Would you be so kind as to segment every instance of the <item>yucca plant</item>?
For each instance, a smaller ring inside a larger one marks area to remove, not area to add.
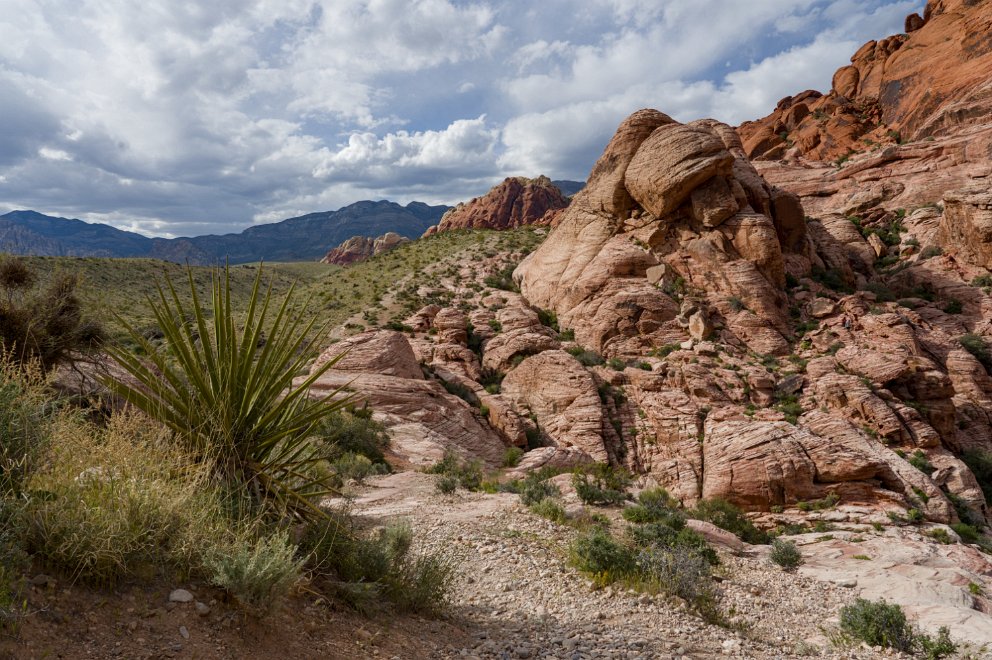
[[[158,286],[157,299],[147,299],[163,336],[162,345],[156,345],[123,319],[117,317],[146,358],[117,347],[108,349],[112,357],[137,381],[137,385],[107,377],[104,383],[130,403],[171,429],[175,437],[202,460],[212,462],[222,477],[236,484],[244,484],[255,501],[277,514],[309,519],[320,514],[315,500],[333,491],[327,480],[311,467],[322,458],[313,451],[310,438],[318,422],[348,402],[339,389],[316,401],[309,396],[311,385],[338,360],[327,361],[294,385],[319,350],[312,335],[314,320],[305,321],[303,311],[290,311],[294,287],[287,292],[271,322],[267,322],[272,310],[272,287],[261,293],[262,267],[255,279],[240,331],[231,302],[229,268],[214,272],[210,315],[201,304],[190,268],[186,268],[191,303],[184,303],[168,275]]]

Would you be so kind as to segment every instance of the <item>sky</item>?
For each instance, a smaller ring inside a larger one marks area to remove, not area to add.
[[[779,99],[806,89],[829,90],[831,76],[866,41],[901,32],[905,15],[923,9],[921,0],[266,0],[0,0],[0,212],[27,208],[159,236],[236,232],[250,225],[340,207],[365,198],[452,204],[481,194],[506,176],[546,176],[583,181],[618,125],[631,111],[653,106],[683,122],[709,116],[733,124],[767,115]]]

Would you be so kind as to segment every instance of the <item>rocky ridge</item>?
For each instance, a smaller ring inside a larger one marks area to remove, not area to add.
[[[568,206],[569,201],[547,176],[542,176],[532,179],[521,177],[509,177],[482,196],[460,204],[445,213],[436,227],[429,228],[425,235],[457,229],[492,229],[499,230],[528,225],[551,225],[557,211]]]

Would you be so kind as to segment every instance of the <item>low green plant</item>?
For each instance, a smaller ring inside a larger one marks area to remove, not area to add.
[[[804,562],[802,554],[794,542],[781,539],[774,539],[772,542],[772,549],[770,557],[773,562],[787,570],[792,570],[796,568]]]
[[[546,499],[556,497],[560,494],[560,489],[554,484],[547,480],[547,477],[538,472],[528,474],[526,478],[520,482],[517,491],[523,504],[529,507],[534,505]]]
[[[587,350],[579,346],[574,346],[565,350],[577,359],[583,366],[595,366],[603,364],[604,361],[601,355],[593,351]]]
[[[617,358],[612,358],[606,363],[609,367],[616,371],[623,371],[627,365],[625,361],[621,359]]]
[[[969,449],[962,454],[961,459],[968,467],[975,477],[988,503],[992,505],[992,452],[982,449]]]
[[[729,531],[748,543],[755,544],[767,544],[769,540],[767,533],[760,530],[750,521],[738,507],[723,499],[713,498],[714,499],[701,500],[690,513],[691,517],[710,522],[724,530]]]
[[[578,469],[573,473],[572,482],[580,499],[586,504],[618,504],[626,500],[631,481],[630,475],[624,470],[605,463],[595,463]]]
[[[524,450],[519,447],[512,446],[506,448],[503,455],[502,466],[505,467],[516,467],[520,462],[524,455]]]
[[[853,604],[842,607],[840,615],[840,629],[842,633],[855,640],[864,642],[871,646],[880,646],[910,653],[913,648],[914,634],[901,607],[895,603],[891,604],[883,600],[874,601],[858,598]]]
[[[942,544],[948,545],[953,543],[953,540],[948,532],[943,528],[935,528],[927,532],[927,536]]]
[[[972,285],[978,287],[992,287],[992,274],[986,273],[975,277],[971,282]]]
[[[252,543],[234,543],[220,551],[210,552],[205,561],[205,567],[211,583],[224,589],[245,606],[256,611],[268,611],[281,599],[287,596],[301,579],[303,560],[296,557],[296,548],[289,540],[288,532],[284,530],[258,538]]]
[[[558,524],[566,524],[568,518],[564,508],[560,502],[553,498],[547,497],[533,504],[528,507],[531,512]]]
[[[358,610],[367,612],[381,605],[383,601],[391,603],[400,610],[434,615],[440,613],[449,602],[451,586],[457,571],[456,565],[448,556],[438,553],[413,554],[412,528],[403,523],[391,523],[371,533],[356,529],[348,519],[333,515],[311,525],[300,543],[299,552],[308,567],[333,593]]]
[[[922,450],[917,449],[907,460],[914,467],[929,476],[933,474],[937,469],[931,464]]]
[[[435,485],[438,492],[445,495],[452,494],[456,491],[459,483],[457,478],[448,474],[441,474],[437,479]]]

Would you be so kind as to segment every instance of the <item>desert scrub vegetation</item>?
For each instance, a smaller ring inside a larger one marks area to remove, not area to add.
[[[446,494],[453,493],[459,487],[472,491],[481,490],[484,476],[481,460],[463,460],[451,450],[445,452],[441,460],[426,469],[425,473],[438,475],[436,485],[439,492]]]
[[[744,514],[741,510],[731,503],[719,498],[714,498],[707,500],[701,500],[690,513],[690,517],[710,522],[718,527],[734,534],[747,543],[756,544],[767,544],[769,540],[768,534],[755,526]]]
[[[111,347],[120,362],[131,369],[140,386],[108,383],[135,405],[106,417],[58,395],[48,385],[38,361],[22,364],[8,356],[0,362],[0,542],[0,620],[16,619],[22,568],[28,560],[79,583],[107,586],[123,581],[196,580],[222,587],[249,612],[261,614],[279,603],[313,575],[314,549],[300,541],[316,529],[334,529],[338,545],[362,542],[367,549],[386,545],[389,539],[352,528],[346,516],[325,509],[320,498],[333,490],[328,467],[346,455],[383,466],[384,435],[367,409],[347,409],[343,400],[309,399],[306,376],[292,384],[315,351],[307,335],[310,325],[291,312],[290,296],[274,307],[260,290],[257,272],[246,310],[235,310],[223,271],[216,271],[209,313],[199,304],[191,274],[188,306],[167,279],[154,310],[163,332],[160,343],[147,342],[140,356]],[[382,603],[432,613],[442,605],[452,575],[443,556],[414,554],[408,549],[392,563],[390,589],[380,591]],[[324,572],[338,582],[348,582],[332,565]]]
[[[787,570],[791,570],[796,568],[805,562],[800,551],[794,542],[776,538],[772,542],[772,550],[770,554],[770,559],[776,564]]]
[[[628,498],[628,490],[631,484],[631,477],[625,470],[605,463],[597,463],[586,466],[575,469],[572,478],[572,484],[581,500],[586,504],[620,504]]]
[[[579,570],[588,575],[601,586],[618,582],[629,588],[648,593],[663,593],[683,599],[706,619],[712,622],[725,623],[717,605],[717,596],[710,569],[718,563],[717,555],[699,535],[687,527],[685,516],[663,489],[642,492],[634,515],[624,516],[633,523],[623,538],[617,538],[604,528],[596,526],[578,537],[570,546],[570,562]]]
[[[950,639],[948,627],[941,627],[936,637],[932,637],[915,629],[907,620],[905,613],[899,605],[882,600],[874,601],[858,598],[853,604],[843,607],[840,614],[840,642],[863,642],[871,646],[892,649],[930,660],[937,660],[954,654],[958,646]]]
[[[77,292],[79,277],[62,269],[41,276],[20,257],[4,256],[0,258],[0,341],[11,358],[23,365],[34,362],[45,372],[50,371],[73,353],[92,352],[103,342],[104,332],[101,326],[84,314]]]
[[[119,347],[109,347],[109,353],[137,383],[107,377],[102,380],[110,389],[172,431],[175,439],[203,463],[208,461],[221,479],[242,485],[251,498],[274,513],[305,520],[319,514],[313,502],[335,491],[325,477],[311,467],[323,458],[314,451],[310,439],[319,422],[349,402],[338,389],[317,400],[310,397],[310,386],[337,362],[333,358],[315,366],[308,375],[294,382],[320,352],[311,335],[315,320],[291,309],[293,288],[276,304],[270,291],[261,293],[262,269],[258,268],[246,311],[241,316],[231,303],[229,266],[213,275],[209,315],[200,300],[192,274],[186,274],[191,303],[182,301],[170,277],[158,289],[157,299],[148,301],[166,342],[156,346],[123,319],[119,319],[143,353],[141,357]]]

